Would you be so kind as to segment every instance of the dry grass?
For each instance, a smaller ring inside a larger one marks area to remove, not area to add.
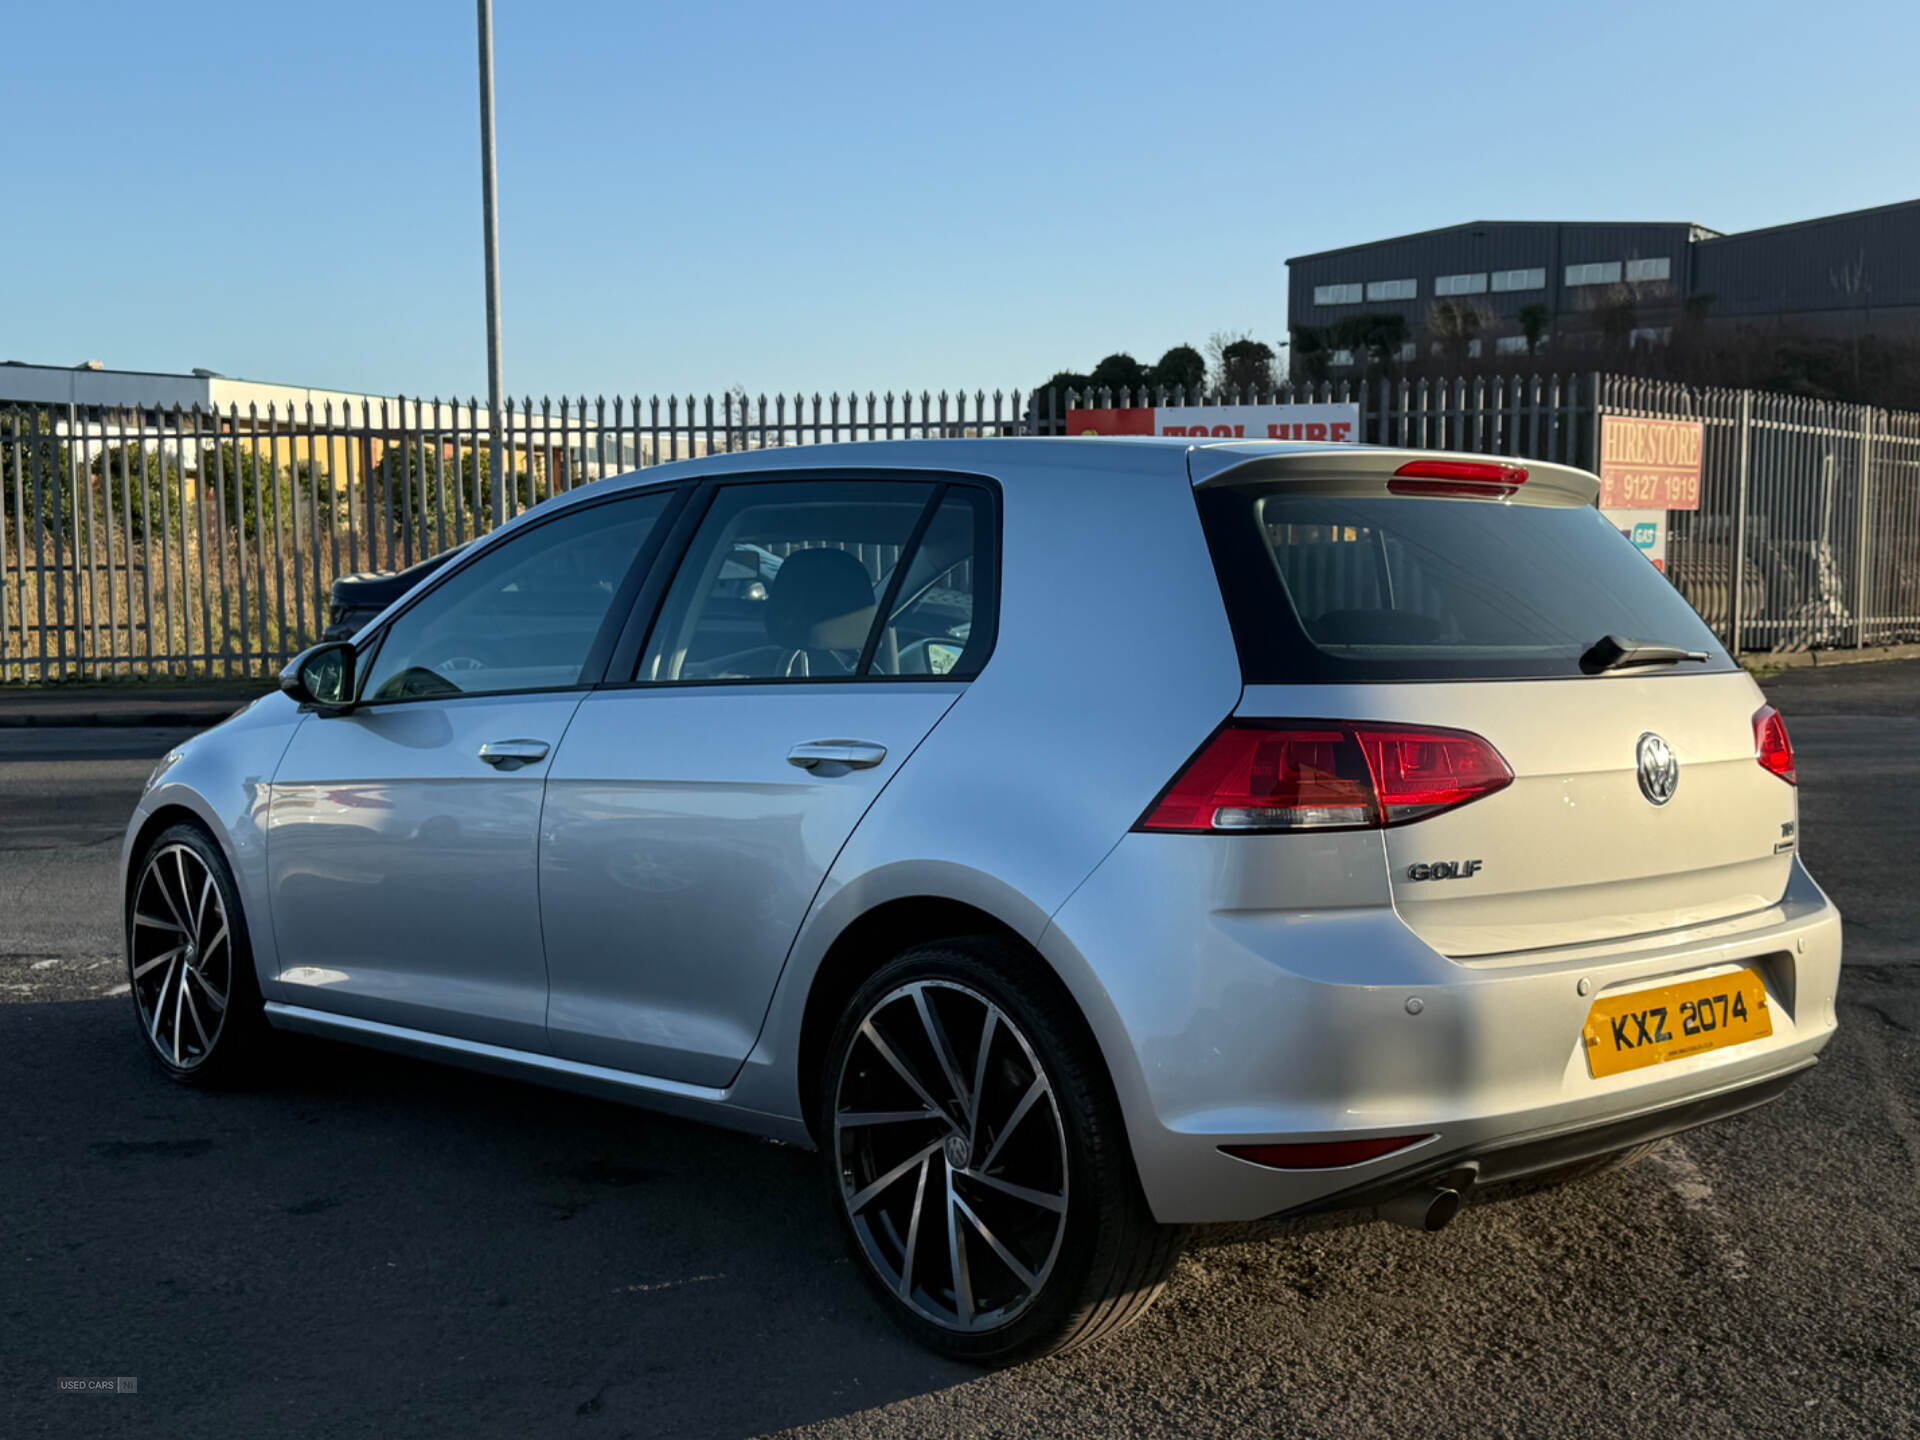
[[[82,679],[192,679],[266,677],[315,640],[326,623],[328,589],[337,574],[401,566],[444,549],[438,524],[409,551],[391,527],[377,525],[371,537],[357,517],[317,532],[303,522],[297,540],[291,524],[247,536],[231,533],[185,536],[128,545],[122,524],[82,526],[55,548],[52,535],[28,536],[24,568],[11,533],[0,585],[0,684]],[[445,546],[473,538],[474,524],[465,520],[445,526]]]

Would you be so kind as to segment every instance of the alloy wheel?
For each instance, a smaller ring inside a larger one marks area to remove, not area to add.
[[[865,1256],[901,1303],[941,1327],[962,1332],[987,1331],[1009,1323],[1040,1295],[1059,1255],[1067,1219],[1068,1177],[1066,1139],[1055,1091],[1032,1046],[1006,1011],[978,992],[951,981],[926,980],[908,983],[886,994],[863,1016],[843,1059],[835,1094],[833,1141],[843,1203]]]
[[[212,1054],[224,1024],[232,989],[233,945],[229,919],[218,882],[204,860],[189,845],[166,844],[150,856],[136,888],[130,921],[130,982],[149,1041],[163,1058],[179,1071],[197,1068]]]

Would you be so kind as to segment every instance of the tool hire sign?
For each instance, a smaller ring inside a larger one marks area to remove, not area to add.
[[[1358,443],[1360,428],[1358,403],[1068,409],[1065,428],[1069,435],[1152,435],[1218,439],[1250,439]]]

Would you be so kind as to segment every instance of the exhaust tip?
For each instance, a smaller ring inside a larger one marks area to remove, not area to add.
[[[1408,1191],[1393,1197],[1375,1208],[1379,1218],[1403,1227],[1426,1233],[1435,1233],[1445,1228],[1457,1214],[1462,1204],[1458,1190],[1442,1187]]]

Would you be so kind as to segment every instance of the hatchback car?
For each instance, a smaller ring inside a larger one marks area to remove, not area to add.
[[[540,506],[456,555],[354,637],[300,656],[276,693],[162,759],[127,830],[123,863],[130,988],[144,1042],[167,1073],[190,1083],[236,1079],[287,1029],[528,1077],[816,1146],[856,1263],[900,1322],[945,1353],[988,1362],[1080,1344],[1124,1326],[1155,1298],[1189,1225],[1357,1210],[1433,1230],[1476,1188],[1612,1163],[1671,1133],[1761,1104],[1809,1067],[1834,1030],[1840,918],[1799,862],[1794,759],[1783,722],[1675,591],[1595,509],[1595,477],[1560,465],[1352,447],[1079,438],[865,443],[717,456],[601,482]]]

